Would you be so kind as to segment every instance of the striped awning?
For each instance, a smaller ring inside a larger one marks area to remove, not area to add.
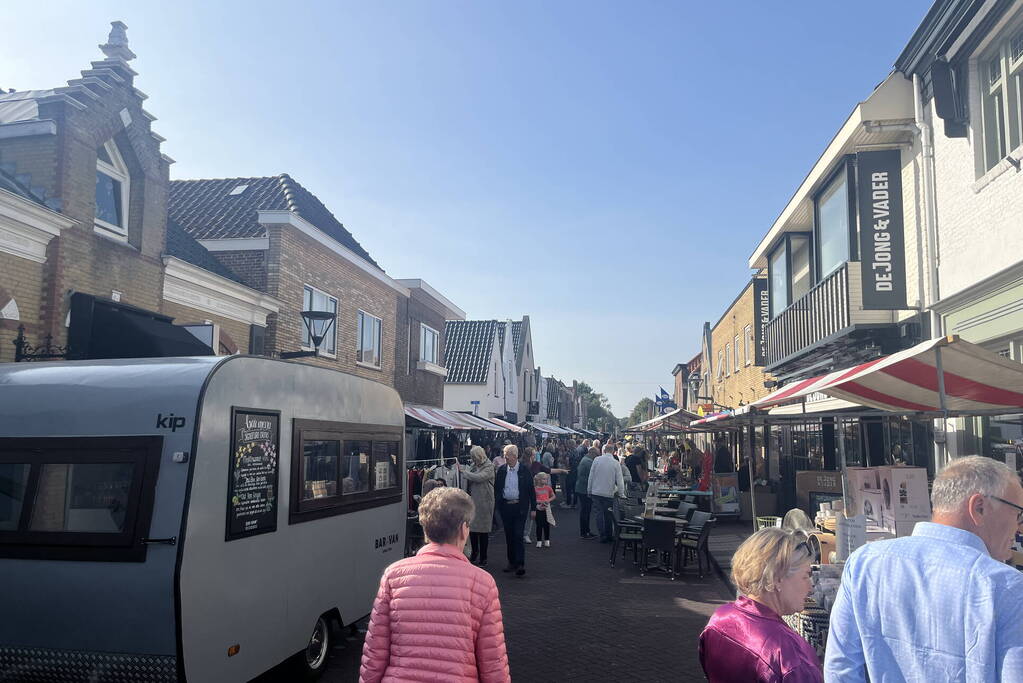
[[[515,433],[524,433],[528,431],[527,429],[500,419],[495,417],[490,417],[486,420]]]
[[[407,417],[429,426],[455,430],[475,430],[498,431],[508,431],[508,429],[469,414],[445,410],[428,406],[406,405],[404,409]]]
[[[713,413],[690,423],[689,426],[693,427],[713,423],[732,418],[734,414],[730,411],[722,411],[724,412]]]
[[[893,412],[933,412],[978,413],[1013,412],[1023,410],[1023,364],[1014,362],[953,335],[925,341],[911,348],[855,366],[790,384],[750,404],[749,408],[764,409],[798,400],[816,392],[871,408]]]
[[[694,420],[697,419],[697,415],[680,407],[674,410],[665,414],[627,428],[625,432],[635,433],[636,432],[652,432],[657,431],[678,432],[685,431],[686,427]]]

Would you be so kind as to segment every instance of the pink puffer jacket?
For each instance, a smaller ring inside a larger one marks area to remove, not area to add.
[[[385,570],[373,608],[365,641],[359,679],[364,683],[433,682],[511,682],[497,585],[489,573],[472,565],[460,550],[451,545],[431,543],[420,549],[416,556],[398,561]]]

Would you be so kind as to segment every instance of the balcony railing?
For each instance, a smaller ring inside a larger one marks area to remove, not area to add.
[[[765,330],[766,342],[766,365],[771,366],[850,327],[852,322],[849,285],[851,276],[858,287],[859,279],[859,262],[850,262],[843,265],[768,323]]]

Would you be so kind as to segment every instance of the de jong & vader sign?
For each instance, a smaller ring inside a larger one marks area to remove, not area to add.
[[[906,308],[906,283],[904,225],[901,179],[901,154],[899,149],[857,152],[858,212],[859,216],[862,295],[863,309],[897,310]]]

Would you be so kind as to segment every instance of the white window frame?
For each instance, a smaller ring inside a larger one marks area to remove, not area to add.
[[[718,359],[717,380],[720,382],[725,375],[725,371],[727,366],[725,359],[725,354],[723,349],[718,349]]]
[[[751,324],[744,327],[744,362],[745,366],[750,366],[752,363],[751,350],[753,343],[752,328]]]
[[[382,319],[360,309],[357,314],[357,327],[356,364],[365,367],[376,369],[380,369],[382,360]],[[366,319],[372,319],[376,324],[376,332],[375,347],[377,358],[377,363],[368,362],[362,359],[365,352],[363,345],[363,332]]]
[[[320,289],[308,284],[303,284],[303,310],[330,310],[328,309],[312,309],[313,293],[319,294],[327,298],[328,304],[333,301],[335,318],[334,322],[331,326],[330,333],[324,340],[316,355],[335,359],[337,358],[337,330],[339,322],[339,299]],[[301,333],[301,350],[312,351],[311,338],[307,339],[308,333],[305,323],[301,321],[302,328]],[[307,290],[311,293],[309,307],[305,308],[306,304],[305,295]],[[329,351],[326,342],[330,339],[333,350]]]
[[[980,121],[981,143],[978,148],[982,174],[990,171],[1003,159],[1023,144],[1023,52],[1014,60],[1012,52],[1013,42],[1023,42],[1023,24],[1018,20],[1014,20],[1013,25],[1001,34],[976,60],[976,73],[980,96]],[[997,64],[999,77],[992,79],[992,67]]]
[[[122,227],[100,219],[94,212],[94,229],[98,232],[105,235],[111,235],[123,241],[127,241],[128,231],[130,187],[130,175],[128,169],[113,140],[109,140],[102,146],[114,164],[109,164],[97,156],[96,170],[120,184],[121,214]]]
[[[440,338],[439,331],[424,323],[420,322],[420,345],[419,360],[429,362],[438,365],[438,350]],[[428,359],[425,355],[425,343],[428,334],[432,334],[434,338],[433,347],[433,357]]]
[[[733,341],[733,371],[738,373],[740,368],[740,356],[739,352],[740,344],[740,339],[739,335],[735,335]]]

